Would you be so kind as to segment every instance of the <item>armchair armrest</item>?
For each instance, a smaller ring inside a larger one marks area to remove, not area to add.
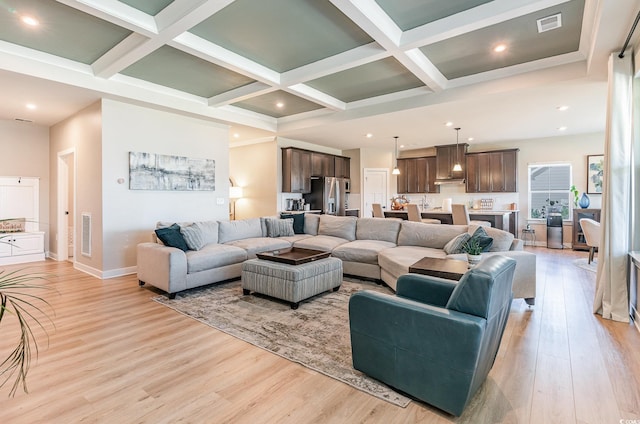
[[[446,279],[419,274],[409,273],[400,276],[397,281],[396,294],[401,297],[432,305],[441,306],[445,306],[450,297],[453,290],[456,286],[456,283]]]

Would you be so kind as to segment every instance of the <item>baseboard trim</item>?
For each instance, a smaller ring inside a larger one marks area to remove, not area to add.
[[[633,306],[631,306],[631,317],[634,324],[639,333],[640,331],[640,314],[639,314],[637,309]]]
[[[137,266],[131,266],[133,267],[129,267],[112,270],[104,271],[102,274],[102,278],[105,279],[109,279],[127,275],[129,275],[137,273]]]

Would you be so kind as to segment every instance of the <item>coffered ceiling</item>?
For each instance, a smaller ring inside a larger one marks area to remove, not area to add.
[[[451,142],[453,134],[443,123],[451,120],[479,142],[552,136],[564,125],[567,133],[603,132],[606,97],[606,60],[610,53],[622,44],[640,6],[634,0],[234,0],[2,0],[0,14],[0,90],[9,94],[0,107],[0,118],[33,120],[36,124],[51,125],[100,97],[124,99],[228,123],[239,141],[277,135],[313,142],[340,149],[389,145],[392,135],[399,135],[406,144],[419,147]],[[547,18],[561,22],[561,26],[540,33],[536,21]],[[24,102],[37,103],[43,101],[36,111],[24,111]],[[22,19],[27,16],[39,21],[35,26],[24,25]],[[563,103],[571,107],[560,117],[556,108]],[[506,49],[500,53],[493,50],[501,43]]]

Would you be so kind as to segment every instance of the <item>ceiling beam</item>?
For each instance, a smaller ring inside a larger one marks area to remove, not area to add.
[[[286,91],[313,102],[333,110],[345,110],[347,104],[325,93],[304,84],[296,84],[283,89]]]
[[[242,101],[254,97],[268,93],[277,90],[273,86],[256,81],[256,82],[239,87],[209,98],[208,102],[209,106],[218,107]]]

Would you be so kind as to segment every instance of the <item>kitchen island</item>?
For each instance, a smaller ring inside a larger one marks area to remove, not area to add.
[[[518,210],[493,210],[471,209],[468,214],[472,220],[485,221],[490,222],[492,227],[504,230],[512,233],[516,237],[518,237],[517,225],[518,223]],[[439,219],[442,224],[453,224],[453,220],[451,212],[446,212],[441,209],[426,209],[421,212],[421,218]],[[384,211],[385,217],[392,217],[404,219],[408,219],[408,215],[406,211],[400,210]]]

